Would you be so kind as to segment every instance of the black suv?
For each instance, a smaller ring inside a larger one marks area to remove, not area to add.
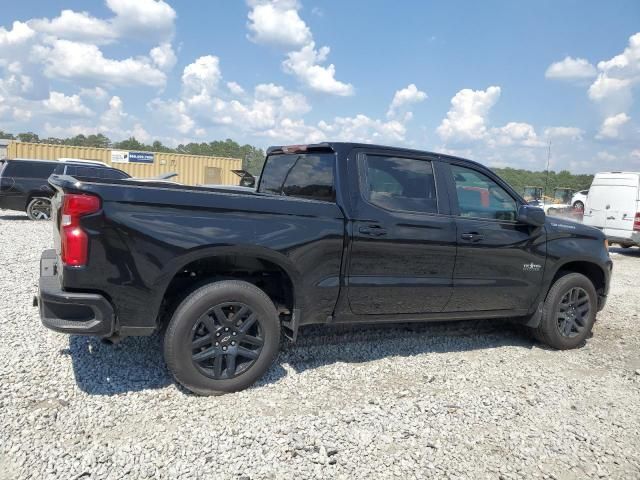
[[[67,175],[88,180],[95,179],[118,179],[131,178],[128,174],[122,171],[97,162],[77,160],[67,160],[55,161],[17,159],[13,160],[0,160],[0,208],[12,210],[25,211],[31,220],[45,220],[50,218],[50,198],[55,191],[48,185],[48,179],[51,174]]]

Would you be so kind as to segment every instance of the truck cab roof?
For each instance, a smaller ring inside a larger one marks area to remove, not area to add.
[[[440,160],[465,163],[486,169],[487,167],[475,161],[464,158],[451,155],[423,150],[413,149],[403,147],[387,146],[383,145],[353,142],[320,142],[322,143],[309,144],[272,146],[267,149],[267,155],[290,153],[299,153],[315,151],[330,151],[338,153],[344,153],[354,149],[362,149],[386,151],[403,155],[438,157]]]

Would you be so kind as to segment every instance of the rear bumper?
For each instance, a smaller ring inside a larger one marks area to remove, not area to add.
[[[42,253],[40,265],[39,291],[35,301],[39,307],[41,320],[44,326],[56,332],[81,335],[111,336],[114,331],[115,319],[113,307],[104,296],[94,293],[88,293],[68,292],[61,289],[57,271],[57,258],[55,250],[46,250]]]

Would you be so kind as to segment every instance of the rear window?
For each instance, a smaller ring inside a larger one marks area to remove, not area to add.
[[[106,169],[102,169],[102,178],[109,179],[123,179],[130,178],[130,176],[124,172],[114,169],[110,169],[104,168]]]
[[[56,164],[52,163],[37,162],[16,160],[9,162],[4,175],[21,178],[36,178],[47,179],[54,171]]]
[[[331,202],[335,201],[334,172],[335,155],[328,153],[318,154],[295,154],[275,155],[268,157],[262,175],[258,191],[265,193],[311,199]]]

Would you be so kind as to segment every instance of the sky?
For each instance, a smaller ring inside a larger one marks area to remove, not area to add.
[[[134,136],[146,144],[158,139],[168,146],[229,138],[258,146],[330,141],[355,141],[407,147],[459,155],[492,166],[545,170],[550,143],[552,169],[586,173],[608,170],[640,170],[640,3],[636,0],[597,1],[579,0],[498,1],[280,0],[42,0],[5,3],[0,11],[0,130],[11,132],[35,131],[42,137],[102,133],[115,141]]]

